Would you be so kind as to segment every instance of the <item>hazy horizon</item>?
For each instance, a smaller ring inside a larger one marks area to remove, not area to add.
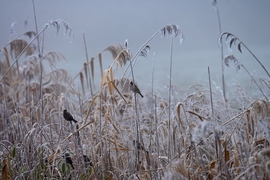
[[[45,51],[60,51],[67,59],[69,63],[57,63],[56,66],[68,70],[73,76],[81,70],[85,61],[85,55],[82,32],[85,33],[88,49],[89,57],[95,56],[108,46],[121,43],[128,39],[131,50],[134,54],[148,38],[159,29],[164,26],[171,23],[176,24],[181,28],[184,33],[185,37],[184,43],[180,46],[177,40],[174,41],[173,60],[174,65],[173,70],[173,81],[175,84],[186,88],[192,84],[203,83],[207,80],[207,66],[209,65],[211,69],[213,80],[220,81],[221,72],[220,71],[220,51],[217,45],[217,40],[219,35],[218,22],[216,12],[212,5],[210,0],[202,1],[189,1],[181,0],[165,1],[123,1],[119,0],[113,1],[66,1],[62,0],[56,1],[49,0],[47,1],[35,1],[36,11],[39,31],[50,20],[61,19],[65,20],[73,29],[74,35],[74,39],[72,43],[63,35],[64,31],[61,26],[58,36],[53,26],[45,31]],[[270,59],[270,1],[266,0],[257,1],[249,0],[244,0],[234,1],[228,0],[226,1],[217,1],[221,19],[222,31],[231,32],[241,39],[253,52],[260,59],[268,70],[270,66],[269,57]],[[17,35],[30,30],[35,30],[32,1],[11,1],[3,0],[0,7],[1,27],[0,32],[1,48],[16,35],[10,36],[10,27],[13,22],[17,22],[15,28]],[[170,40],[156,37],[150,44],[151,50],[147,59],[141,58],[135,68],[135,73],[137,81],[141,86],[150,87],[153,54],[155,51],[155,80],[163,84],[168,84],[169,66],[169,54]],[[245,49],[241,55],[235,48],[232,53],[240,60],[245,63],[252,73],[254,69],[258,74],[265,75],[258,64]],[[230,79],[235,76],[234,67],[225,71],[227,71],[226,77]],[[236,79],[246,78],[249,82],[249,77],[244,71]],[[106,62],[109,64],[113,61],[110,57]],[[224,55],[230,54],[225,47]],[[27,18],[27,27],[24,23]]]

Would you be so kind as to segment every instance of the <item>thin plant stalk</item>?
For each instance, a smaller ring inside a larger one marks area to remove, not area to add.
[[[156,95],[153,96],[155,97],[154,102],[155,106],[154,111],[154,117],[155,125],[156,139],[157,152],[157,156],[158,158],[160,153],[159,152],[159,141],[158,137],[159,139],[158,134],[158,127],[157,112],[157,104]],[[158,159],[157,157],[156,161]],[[157,171],[156,173],[158,173]]]
[[[140,135],[139,131],[140,133],[139,117],[137,109],[137,102],[136,93],[134,93],[135,108],[136,120],[136,140],[138,144],[140,139]],[[126,47],[128,54],[128,60],[130,63],[130,68],[132,76],[132,79],[135,86],[135,81],[133,69],[132,60],[130,58],[130,54],[128,46],[128,43],[126,39],[125,46]],[[139,171],[139,152],[138,148],[135,147],[136,155],[137,158],[136,159],[137,163],[136,161],[137,171]]]
[[[90,66],[89,59],[87,49],[87,43],[86,45],[85,35],[83,31],[83,37],[85,50],[86,56],[87,64],[86,68],[87,67],[88,76],[90,89],[91,95],[93,97],[92,83],[90,75],[90,71],[89,64]]]
[[[246,68],[242,63],[241,65],[249,75],[256,85],[267,101],[269,101],[267,97],[260,87],[257,83],[256,81]]]
[[[172,84],[172,58],[173,42],[173,37],[171,38],[170,53],[170,73],[169,88],[169,112],[168,112],[169,114],[168,127],[169,125],[168,130],[168,159],[170,162],[171,156],[171,149],[173,149],[169,147],[171,147],[171,94],[172,88],[171,90]]]
[[[224,70],[224,68],[225,70],[223,61],[224,57],[224,53],[222,40],[221,39],[221,44],[220,48],[221,52],[221,62],[222,78],[222,84],[223,96],[225,103],[227,102],[226,93],[225,75],[223,74],[225,74]],[[222,33],[221,23],[219,11],[218,9],[217,2],[216,0],[213,0],[212,4],[215,8],[217,14],[218,22],[219,30],[219,34],[223,34]]]
[[[214,117],[213,102],[212,92],[211,79],[210,68],[208,65],[208,77],[209,81],[210,93],[211,109],[212,113],[212,119],[213,121]]]
[[[155,57],[155,53],[153,53],[153,60],[152,73],[152,80],[151,84],[152,84],[151,90],[152,96],[152,101],[154,98],[154,71]]]
[[[255,84],[264,96],[267,101],[268,101],[268,99],[266,95],[264,93],[260,87],[257,83],[256,81],[246,68],[245,66],[232,55],[228,55],[230,56],[225,57],[224,62],[225,60],[225,64],[229,67],[229,62],[232,61],[234,62],[237,70],[239,70],[241,66],[242,67],[243,67],[250,77],[254,82]]]
[[[103,159],[103,148],[102,133],[102,118],[101,111],[102,107],[101,102],[102,104],[102,97],[101,99],[102,94],[102,90],[100,90],[99,103],[99,119],[100,127],[99,131],[101,132],[99,134],[100,138],[99,136],[100,142],[101,143],[100,146],[101,146],[100,149],[100,158]],[[102,160],[102,162],[101,167],[102,173],[104,168],[104,164]],[[103,172],[102,175],[102,176],[104,180],[104,174]]]

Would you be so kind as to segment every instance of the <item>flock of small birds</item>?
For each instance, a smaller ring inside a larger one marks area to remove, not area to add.
[[[64,119],[72,123],[72,120],[75,123],[79,122],[78,121],[74,119],[72,115],[65,109],[63,112],[63,115]],[[140,91],[138,87],[131,81],[130,83],[130,87],[131,91],[135,94],[139,94],[143,99],[143,96]],[[72,169],[75,169],[73,165],[73,163],[69,153],[65,153],[64,156],[64,160],[65,158],[66,163],[70,165]],[[142,145],[136,140],[133,141],[134,148],[136,148],[138,150],[142,150],[148,153]],[[86,166],[90,165],[91,167],[92,165],[92,163],[91,163],[89,158],[85,155],[83,155]]]

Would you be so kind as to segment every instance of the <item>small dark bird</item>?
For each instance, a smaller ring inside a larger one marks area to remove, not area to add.
[[[136,140],[133,140],[133,143],[134,147],[138,149],[138,150],[142,150],[146,152],[147,152],[143,146]]]
[[[138,87],[131,81],[130,84],[130,88],[132,92],[136,94],[136,93],[140,94],[143,99],[143,96],[140,91]]]
[[[66,120],[72,122],[70,121],[74,121],[76,124],[77,122],[69,112],[66,111],[68,110],[64,110],[63,113],[63,115]]]
[[[84,160],[85,164],[85,167],[92,166],[94,166],[91,164],[93,163],[89,161],[91,160],[87,157],[89,156],[83,155]]]
[[[73,163],[69,153],[65,153],[65,161],[68,165],[69,163],[73,170],[74,169],[75,169],[73,165]]]

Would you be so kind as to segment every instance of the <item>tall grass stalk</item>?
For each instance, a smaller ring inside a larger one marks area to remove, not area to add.
[[[155,58],[155,53],[153,53],[153,59],[152,64],[153,62],[152,69],[152,75],[151,86],[152,84],[151,88],[152,100],[154,100],[154,72]]]
[[[43,74],[43,70],[42,59],[42,55],[40,49],[40,44],[39,37],[37,38],[38,50],[38,56],[40,68],[40,94],[39,99],[41,111],[41,125],[43,126],[45,125],[44,114],[43,97],[43,84],[42,86],[43,82],[42,83],[43,76],[42,78]],[[35,6],[34,0],[32,0],[33,10],[35,22],[36,34],[38,34],[37,19],[36,15]],[[41,130],[40,134],[40,138],[41,140],[40,144],[42,147],[43,141],[43,131]],[[44,156],[43,151],[42,150],[42,154],[41,156],[43,160]]]
[[[88,78],[86,79],[89,79],[89,83],[87,84],[89,84],[89,88],[91,93],[91,97],[93,98],[93,94],[92,83],[90,73],[90,69],[89,64],[90,66],[88,55],[87,46],[85,37],[85,33],[83,31],[83,37],[85,50],[87,63],[86,69],[87,67],[87,73],[88,71],[87,76]]]
[[[134,95],[135,108],[136,122],[136,140],[138,144],[140,141],[140,123],[139,116],[137,108],[137,97],[135,92]],[[132,80],[135,86],[135,80],[134,75],[132,62],[130,57],[130,53],[128,45],[128,41],[126,39],[125,43],[125,47],[128,53],[128,58],[127,58],[130,64],[130,68],[132,76]],[[139,152],[138,148],[135,147],[136,157],[136,163],[137,171],[139,171],[140,163]]]
[[[171,102],[172,80],[172,63],[173,57],[172,59],[173,43],[173,37],[171,38],[170,47],[170,66],[169,73],[170,71],[169,80],[169,107],[168,111],[169,115],[167,116],[169,116],[168,129],[168,159],[170,162],[171,158],[171,149],[172,151],[171,144]]]
[[[223,74],[225,73],[223,60],[224,58],[224,52],[222,40],[221,39],[221,44],[220,48],[221,52],[221,63],[222,79],[222,84],[223,96],[225,104],[227,102],[226,93],[225,75]],[[212,0],[212,4],[214,7],[217,14],[218,21],[219,33],[220,34],[222,34],[221,22],[220,17],[219,11],[217,3],[217,0]]]
[[[209,82],[210,94],[211,110],[212,114],[212,120],[214,120],[214,116],[213,103],[212,91],[211,78],[210,68],[208,65],[208,78]]]

